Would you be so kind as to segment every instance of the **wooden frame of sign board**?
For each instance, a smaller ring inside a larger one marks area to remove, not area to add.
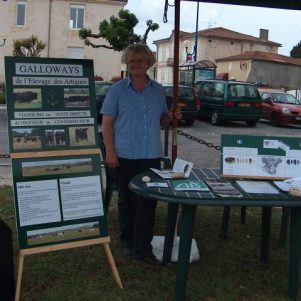
[[[101,174],[101,154],[99,143],[95,96],[93,61],[87,60],[5,57],[6,81],[6,91],[9,141],[13,181],[17,229],[19,245],[19,263],[15,297],[16,301],[20,298],[21,283],[25,256],[36,254],[99,244],[103,245],[114,277],[118,287],[123,288],[109,244],[110,240],[107,228],[107,222],[103,205],[104,196]]]
[[[283,180],[294,177],[301,176],[301,138],[291,137],[265,136],[237,135],[221,135],[221,156],[220,165],[222,177],[229,178],[265,179],[270,180]]]
[[[121,290],[123,287],[109,244],[110,243],[110,239],[109,235],[104,237],[96,238],[64,243],[53,245],[36,247],[25,249],[20,249],[18,256],[18,269],[16,287],[15,297],[15,301],[18,301],[20,297],[22,277],[25,257],[27,255],[32,255],[41,253],[50,252],[69,249],[95,245],[102,244],[104,248],[108,261],[116,283]],[[73,155],[86,155],[91,154],[100,156],[100,149],[94,149],[84,150],[86,149],[78,151],[64,151],[42,152],[28,153],[24,154],[20,153],[11,153],[12,163],[15,159],[34,158],[38,158],[51,157],[64,156],[64,155],[69,157]]]

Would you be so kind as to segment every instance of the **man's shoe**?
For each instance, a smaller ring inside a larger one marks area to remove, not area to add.
[[[133,254],[133,250],[130,248],[126,247],[123,249],[123,253],[128,256],[132,256]]]
[[[157,266],[157,267],[162,265],[162,263],[152,254],[153,255],[149,255],[144,257],[139,258],[135,258],[135,260],[139,261],[152,266]]]

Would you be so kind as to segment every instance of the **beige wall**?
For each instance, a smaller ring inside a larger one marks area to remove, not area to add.
[[[211,43],[207,37],[200,36],[198,39],[197,61],[204,60],[209,60],[215,62],[219,58],[240,54],[247,51],[260,51],[278,53],[278,47],[272,47],[268,44],[252,43],[248,41],[238,41],[230,39],[214,38],[210,38]],[[161,83],[172,83],[173,79],[173,70],[172,66],[168,66],[168,62],[165,54],[167,49],[172,49],[169,52],[169,59],[173,60],[173,40],[171,36],[171,39],[167,41],[157,42],[158,64],[157,80]],[[179,40],[179,63],[181,64],[185,62],[186,58],[186,52],[185,47],[188,46],[188,53],[191,53],[194,45],[194,37],[188,37],[186,36]],[[220,63],[216,63],[217,67],[217,74],[223,72],[229,72],[221,70],[226,70],[226,67]],[[234,76],[246,76],[247,71],[243,72],[243,75],[238,69]]]
[[[285,64],[273,62],[264,61],[248,60],[242,61],[233,61],[219,62],[218,64],[217,73],[229,73],[229,79],[233,78],[233,79],[252,82],[257,82],[265,84],[269,88],[275,88],[280,89],[286,87],[290,89],[299,89],[301,86],[301,66]],[[243,63],[243,68],[241,68],[241,63]]]
[[[51,21],[49,45],[47,45],[41,56],[46,57],[58,57],[67,58],[68,47],[74,47],[83,48],[83,59],[93,59],[95,74],[100,75],[106,80],[110,80],[113,76],[119,76],[121,71],[121,65],[120,61],[121,53],[103,48],[93,48],[84,45],[83,41],[78,38],[78,30],[69,29],[69,4],[85,5],[85,22],[84,26],[91,29],[94,33],[98,32],[98,23],[104,19],[108,19],[113,15],[117,16],[119,10],[123,8],[126,3],[124,2],[104,0],[75,0],[71,1],[65,0],[52,0],[51,13]],[[0,18],[1,22],[0,33],[0,44],[3,36],[7,38],[6,44],[0,48],[0,82],[4,81],[4,56],[10,56],[13,52],[13,40],[30,37],[32,34],[37,36],[42,41],[48,43],[48,30],[50,6],[50,0],[26,0],[26,23],[25,27],[16,27],[16,12],[17,0],[10,0],[8,1],[0,1]],[[105,40],[95,40],[99,44],[104,44]],[[49,56],[48,53],[48,46],[49,48]]]
[[[229,79],[241,80],[242,81],[247,81],[251,70],[252,68],[252,61],[250,60],[244,60],[243,63],[243,68],[241,68],[241,61],[234,61],[218,62],[217,65],[217,74],[222,73],[228,73],[229,75]]]

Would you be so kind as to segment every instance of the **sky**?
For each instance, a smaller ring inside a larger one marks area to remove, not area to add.
[[[198,29],[201,30],[216,27],[222,27],[245,34],[259,37],[259,33],[260,29],[269,29],[269,40],[283,45],[279,49],[279,53],[290,57],[290,52],[294,46],[298,44],[301,40],[301,11],[251,7],[219,4],[199,3],[199,20]],[[139,21],[138,25],[135,28],[135,33],[144,34],[146,27],[146,21],[150,19],[159,24],[160,28],[157,31],[149,33],[147,43],[153,50],[157,50],[152,41],[169,37],[174,27],[174,7],[169,6],[167,18],[169,22],[163,23],[163,17],[165,0],[128,0],[128,4],[124,8],[135,14]],[[197,2],[181,1],[181,11],[180,30],[188,32],[195,32],[196,26]],[[174,3],[174,0],[169,0],[170,5]]]

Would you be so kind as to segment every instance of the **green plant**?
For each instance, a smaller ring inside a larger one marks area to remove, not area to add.
[[[293,47],[290,53],[290,56],[294,58],[301,58],[301,40],[298,44]]]
[[[4,94],[4,92],[0,90],[0,104],[6,104],[5,92]]]
[[[99,32],[95,34],[91,30],[86,28],[82,28],[79,32],[79,37],[84,41],[85,45],[90,46],[94,48],[103,48],[112,49],[116,51],[121,51],[126,48],[129,44],[140,43],[146,43],[147,38],[150,31],[154,31],[158,29],[159,25],[151,20],[147,20],[146,24],[147,28],[143,36],[138,35],[134,33],[134,28],[139,22],[136,16],[128,10],[123,10],[123,9],[118,12],[118,17],[112,16],[109,21],[105,20],[99,23]],[[91,42],[91,38],[96,39],[101,38],[106,40],[109,44],[96,44]]]
[[[39,57],[41,52],[45,49],[46,45],[47,44],[40,40],[39,41],[37,36],[33,35],[29,38],[14,40],[13,45],[13,54],[14,56],[27,57]]]

